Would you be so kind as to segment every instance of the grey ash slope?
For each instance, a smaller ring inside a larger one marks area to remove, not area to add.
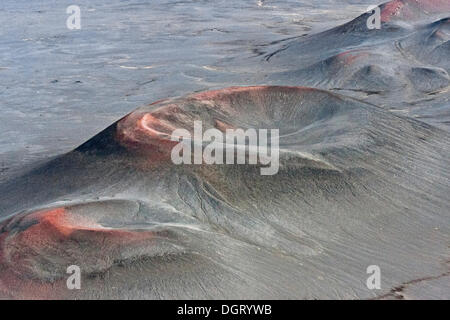
[[[324,32],[293,40],[266,56],[264,79],[268,84],[300,84],[331,90],[353,96],[405,115],[417,118],[447,130],[450,115],[439,106],[448,105],[449,98],[450,72],[449,56],[450,26],[449,20],[450,8],[448,3],[442,2],[442,9],[425,10],[421,8],[420,4],[433,6],[433,1],[417,1],[393,1],[381,6],[382,25],[380,30],[368,30],[366,23],[369,13],[364,14],[346,24]],[[394,5],[398,5],[398,10],[391,12]]]
[[[29,250],[39,254],[27,260],[28,267],[13,276],[23,289],[51,283],[58,289],[44,297],[88,298],[373,298],[411,280],[430,276],[438,277],[448,272],[449,152],[448,133],[423,123],[394,115],[378,107],[316,89],[280,87],[253,87],[220,91],[199,100],[196,95],[165,101],[139,109],[127,117],[149,114],[164,120],[169,116],[188,127],[200,116],[210,126],[213,118],[238,127],[280,127],[281,172],[274,176],[261,176],[258,167],[243,165],[174,165],[169,162],[146,165],[147,155],[122,146],[117,133],[120,121],[83,146],[43,167],[1,187],[2,216],[24,210],[15,220],[2,223],[10,244],[16,244],[8,258]],[[49,249],[25,242],[21,234],[31,229],[23,220],[38,207],[62,207],[78,220],[89,219],[89,227],[98,226],[88,232],[82,228],[55,243],[53,235],[46,228],[43,243],[50,243]],[[78,264],[84,270],[82,291],[63,291],[66,264]],[[366,267],[372,264],[381,266],[383,289],[379,292],[368,290],[365,285]],[[10,265],[4,261],[0,273],[1,283],[10,283]],[[1,291],[18,298],[23,294],[18,287],[3,287]],[[425,297],[435,291],[436,285],[415,292],[411,297]],[[96,238],[103,228],[127,234],[116,237],[114,233]],[[130,232],[141,235],[151,234],[152,238],[128,240]],[[175,103],[179,115],[168,112]],[[4,253],[6,246],[0,242]]]
[[[280,298],[450,298],[450,219],[450,150],[448,89],[449,57],[448,1],[402,0],[382,5],[384,21],[381,30],[368,31],[365,26],[368,13],[332,30],[289,41],[275,42],[272,55],[226,60],[252,71],[231,76],[234,70],[228,65],[226,72],[194,71],[213,74],[202,78],[202,85],[227,77],[240,84],[247,77],[256,83],[313,86],[318,88],[268,86],[226,89],[170,99],[139,108],[77,148],[0,185],[0,298],[129,298],[133,299],[202,298],[248,299]],[[172,126],[192,129],[193,120],[202,120],[207,127],[218,127],[217,122],[239,128],[280,128],[280,172],[274,176],[261,176],[258,165],[174,165],[166,158],[167,142],[156,138],[138,124],[147,115],[169,126],[158,125],[158,130]],[[80,265],[82,272],[82,290],[69,291],[66,287],[66,267],[72,264]],[[382,273],[382,290],[369,291],[365,285],[367,265],[379,265]],[[163,93],[173,89],[169,86],[160,86]],[[189,83],[189,88],[198,89],[198,83]]]

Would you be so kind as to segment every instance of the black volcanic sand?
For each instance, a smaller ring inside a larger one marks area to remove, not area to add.
[[[365,30],[366,14],[340,27],[289,42],[264,56],[235,60],[237,66],[247,63],[258,66],[254,76],[277,86],[236,87],[190,94],[179,98],[169,98],[138,108],[78,147],[0,185],[0,298],[104,298],[159,299],[176,298],[195,299],[382,298],[404,299],[424,298],[441,299],[450,297],[449,213],[450,203],[450,134],[447,127],[449,32],[448,18],[442,17],[450,8],[448,1],[405,1],[393,1],[382,6],[382,30]],[[195,120],[202,120],[205,128],[280,129],[280,171],[274,176],[260,176],[260,165],[174,165],[169,158],[173,143],[167,137],[175,127],[191,131]],[[380,291],[366,288],[366,267],[378,264],[382,274]],[[81,290],[68,290],[66,268],[74,264],[80,266],[82,273]],[[426,112],[430,120],[423,122],[411,116]],[[425,112],[427,96],[433,98]]]

